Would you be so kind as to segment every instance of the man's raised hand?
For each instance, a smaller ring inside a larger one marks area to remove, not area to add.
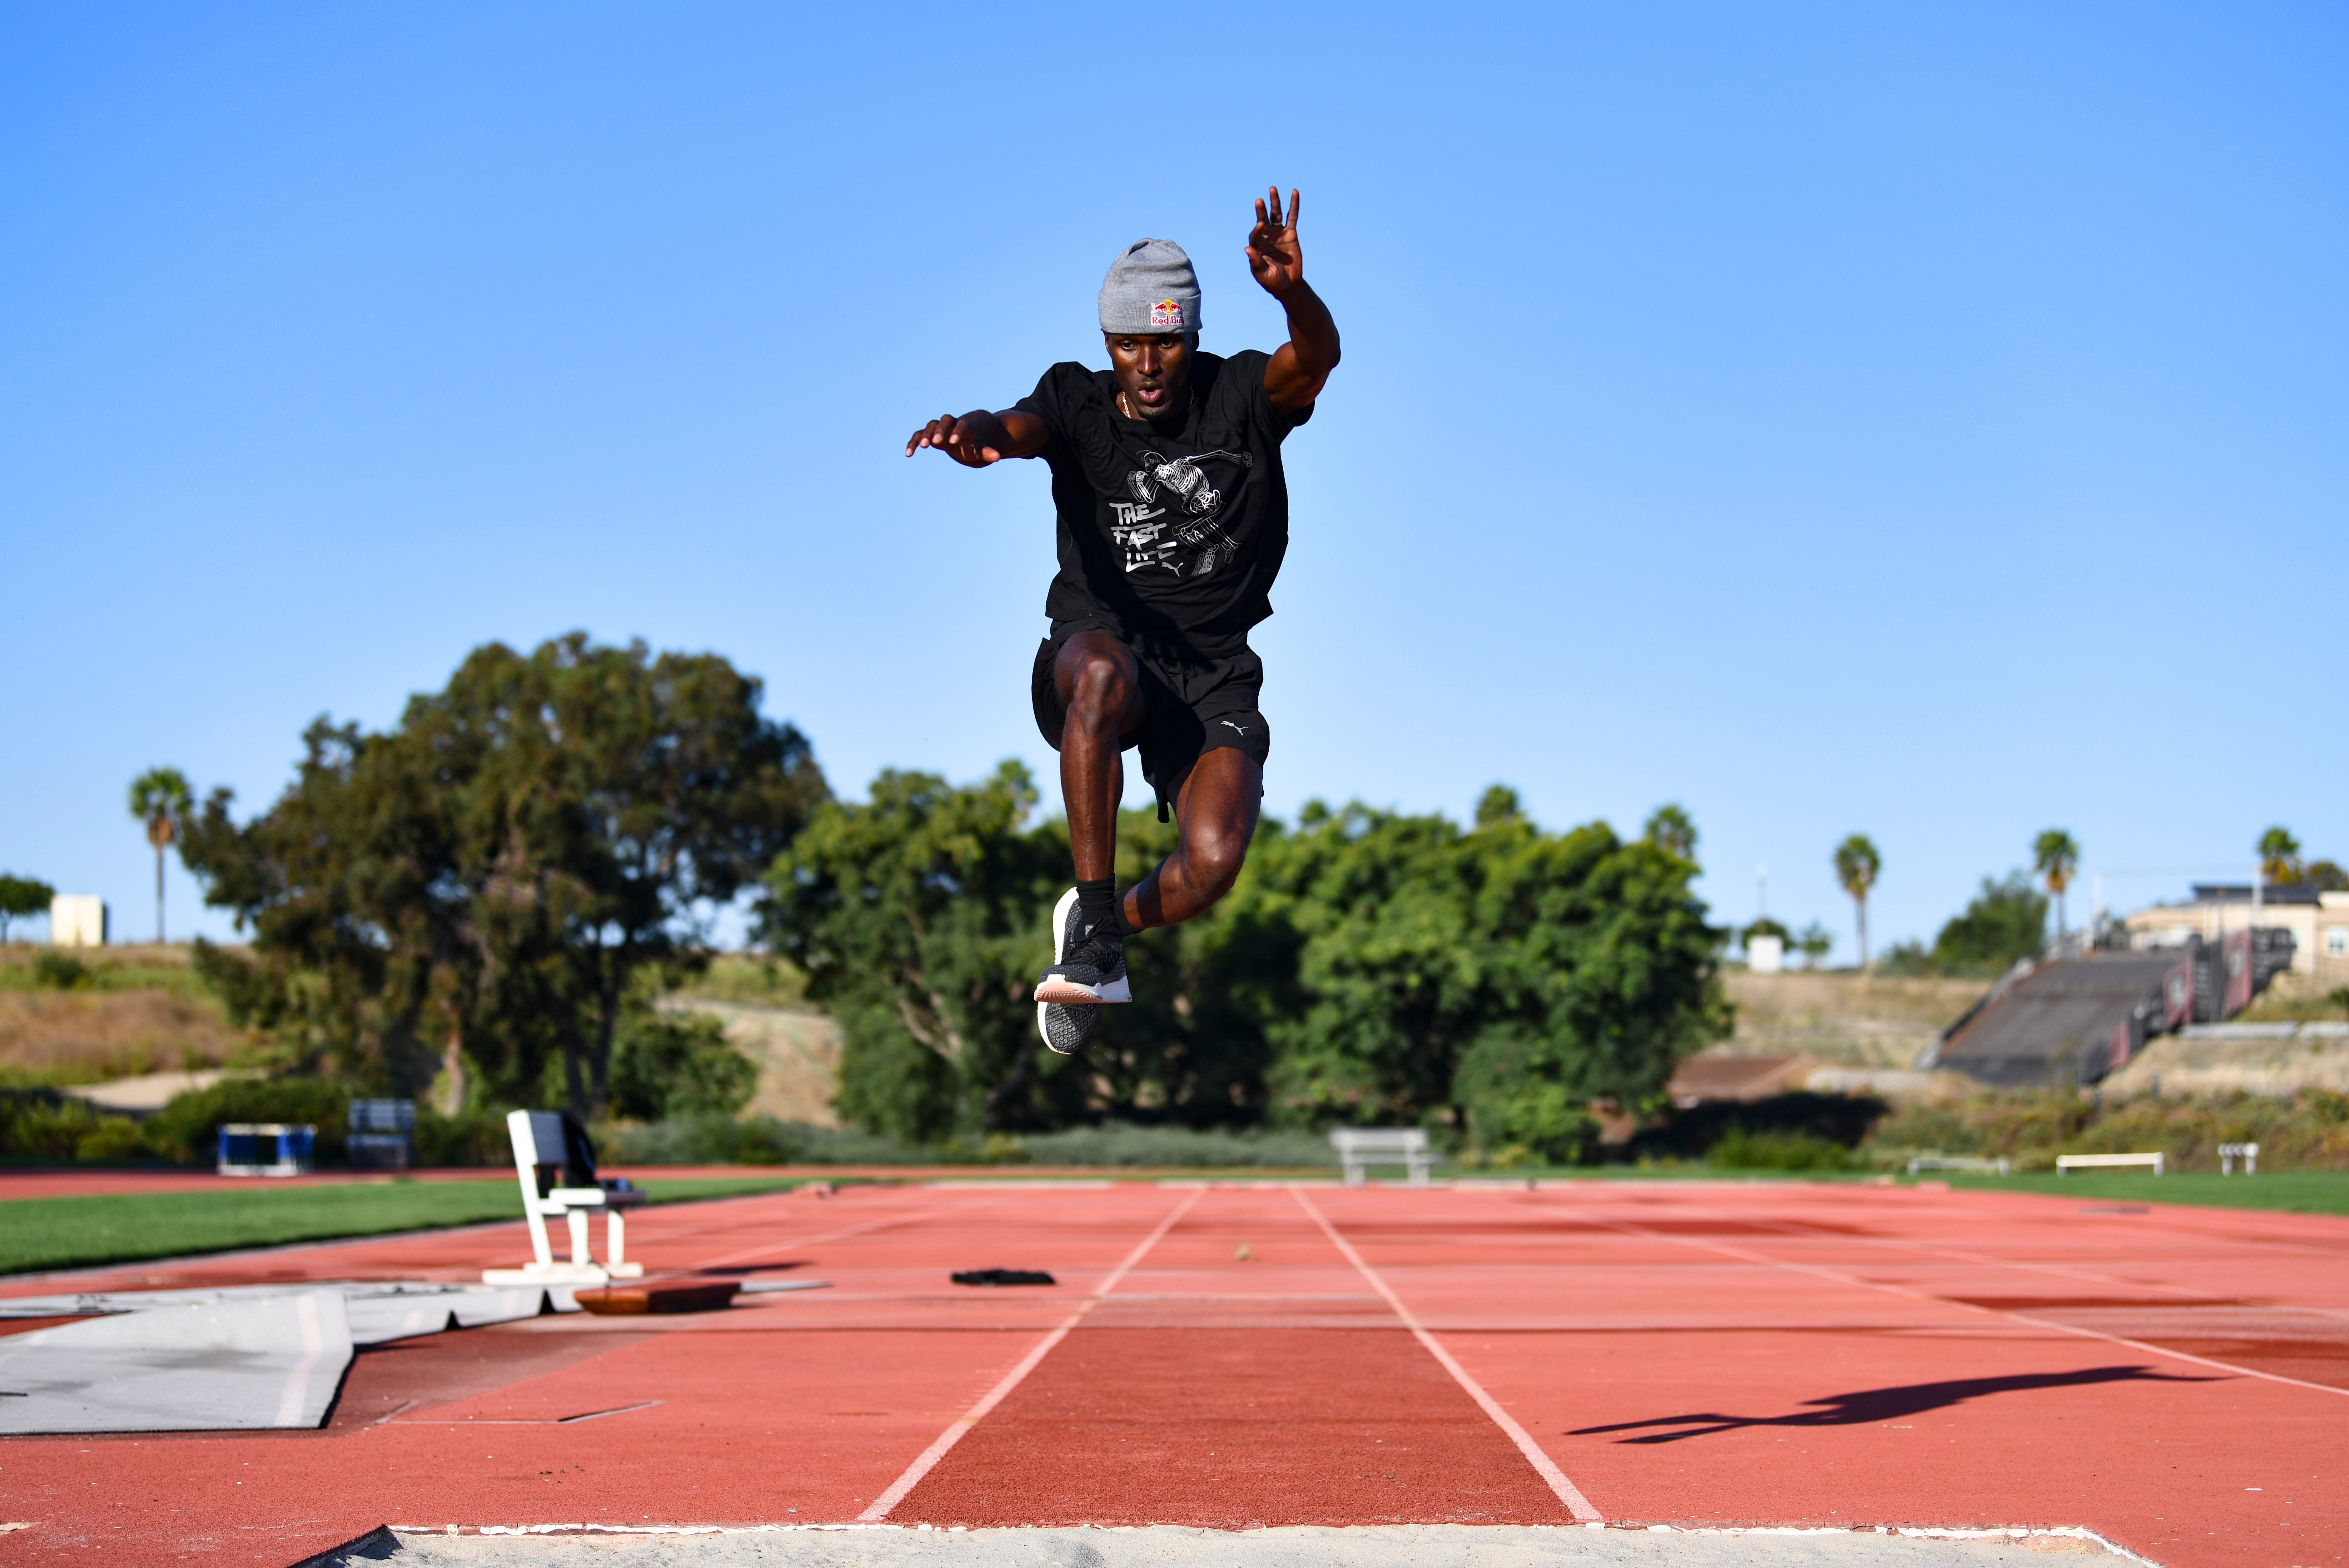
[[[907,458],[925,448],[936,449],[960,464],[979,469],[1000,460],[1006,442],[1001,422],[991,414],[975,413],[960,417],[946,416],[933,420],[912,436],[905,451]]]
[[[1256,201],[1256,222],[1250,232],[1245,253],[1251,271],[1259,284],[1278,298],[1303,282],[1302,260],[1297,228],[1300,202],[1298,191],[1292,188],[1287,214],[1284,220],[1278,186],[1268,188],[1269,211],[1265,199]]]

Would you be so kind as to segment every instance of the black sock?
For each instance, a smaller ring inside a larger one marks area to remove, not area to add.
[[[1089,933],[1106,924],[1110,933],[1123,934],[1123,926],[1113,877],[1094,881],[1080,881],[1075,884],[1078,893],[1078,905],[1083,926]]]

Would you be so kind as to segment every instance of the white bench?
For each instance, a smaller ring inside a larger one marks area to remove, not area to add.
[[[2010,1161],[2004,1158],[1962,1157],[1916,1157],[1908,1161],[1908,1172],[1912,1175],[1926,1171],[1952,1171],[1965,1172],[1992,1172],[2003,1176],[2011,1173]]]
[[[561,1186],[567,1164],[564,1118],[556,1112],[515,1110],[507,1119],[534,1256],[532,1263],[520,1269],[485,1269],[483,1283],[494,1284],[601,1284],[613,1278],[640,1277],[643,1265],[626,1261],[624,1209],[642,1203],[646,1194],[624,1182]],[[606,1262],[598,1266],[589,1254],[588,1215],[598,1209],[606,1214]],[[560,1217],[567,1222],[570,1245],[570,1261],[559,1264],[553,1257],[546,1220]],[[586,1171],[570,1173],[593,1179],[592,1163]]]
[[[1367,1179],[1366,1166],[1373,1163],[1405,1166],[1411,1186],[1428,1187],[1433,1160],[1427,1133],[1422,1129],[1337,1129],[1330,1136],[1340,1155],[1347,1185],[1362,1186]]]
[[[2246,1174],[2255,1174],[2260,1145],[2256,1142],[2241,1143],[2222,1143],[2218,1147],[2222,1164],[2222,1175],[2233,1174],[2233,1163],[2239,1160],[2243,1161]]]
[[[2059,1156],[2056,1161],[2056,1171],[2059,1176],[2072,1170],[2114,1167],[2150,1166],[2157,1176],[2165,1173],[2165,1155],[2157,1151],[2130,1153],[2073,1155]]]

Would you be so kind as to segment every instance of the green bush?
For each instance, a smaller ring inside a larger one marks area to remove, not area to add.
[[[47,1089],[12,1089],[0,1094],[0,1151],[22,1159],[67,1161],[76,1159],[82,1140],[95,1130],[100,1119],[98,1112],[88,1104]]]
[[[73,1156],[78,1161],[88,1162],[118,1162],[138,1159],[150,1153],[140,1125],[127,1117],[100,1117],[77,1142]]]
[[[91,968],[75,956],[54,948],[47,948],[38,953],[34,961],[34,975],[38,984],[60,991],[88,988],[95,982]]]
[[[722,1021],[705,1013],[669,1013],[638,1007],[624,1016],[616,1037],[609,1086],[611,1113],[649,1122],[675,1116],[728,1115],[746,1106],[756,1088],[757,1065],[725,1039]]]
[[[490,1109],[469,1110],[449,1118],[419,1104],[411,1146],[411,1156],[415,1165],[431,1167],[494,1167],[511,1165],[512,1146],[503,1111]]]
[[[1734,1126],[1714,1141],[1706,1155],[1707,1163],[1726,1169],[1790,1171],[1839,1171],[1852,1169],[1859,1162],[1852,1151],[1822,1137],[1800,1131],[1754,1131]]]
[[[1084,1166],[1238,1167],[1262,1166],[1328,1168],[1337,1165],[1336,1154],[1325,1135],[1299,1130],[1226,1130],[1110,1123],[1024,1135],[1018,1140],[1029,1163]]]
[[[160,1156],[184,1163],[209,1162],[215,1155],[217,1129],[222,1122],[309,1123],[316,1129],[314,1156],[322,1163],[339,1160],[344,1152],[349,1093],[340,1086],[316,1078],[282,1078],[261,1079],[230,1079],[178,1096],[145,1125],[146,1141]]]
[[[597,1147],[608,1162],[651,1164],[807,1164],[815,1165],[1019,1164],[1175,1168],[1333,1167],[1336,1157],[1325,1137],[1303,1131],[1200,1130],[1113,1123],[1014,1136],[999,1134],[919,1145],[856,1131],[825,1129],[760,1117],[739,1120],[714,1114],[667,1119],[658,1123],[598,1129]]]
[[[655,1164],[897,1164],[935,1162],[936,1153],[880,1136],[817,1128],[761,1116],[739,1121],[725,1115],[706,1114],[674,1118],[649,1124],[597,1130],[597,1150],[605,1162]]]

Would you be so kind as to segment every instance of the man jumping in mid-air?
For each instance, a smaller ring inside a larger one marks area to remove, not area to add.
[[[1093,1031],[1100,1004],[1131,1000],[1123,942],[1128,932],[1185,921],[1211,907],[1234,883],[1258,819],[1269,729],[1257,709],[1263,666],[1247,646],[1247,629],[1271,614],[1268,594],[1285,553],[1289,521],[1280,443],[1308,418],[1340,352],[1333,318],[1304,279],[1294,190],[1284,219],[1277,187],[1257,205],[1245,253],[1256,281],[1284,305],[1291,339],[1277,350],[1217,356],[1198,349],[1199,288],[1188,256],[1171,241],[1139,240],[1112,263],[1099,295],[1099,320],[1112,368],[1097,373],[1073,362],[1055,365],[1014,408],[938,418],[911,437],[905,453],[931,447],[974,469],[1010,458],[1044,457],[1051,471],[1060,567],[1045,601],[1051,631],[1038,653],[1031,687],[1040,730],[1058,751],[1077,882],[1054,910],[1055,954],[1036,989],[1040,1032],[1051,1050],[1071,1053]],[[1115,828],[1125,748],[1137,747],[1164,820],[1170,800],[1179,825],[1180,847],[1119,900],[1112,877]]]

